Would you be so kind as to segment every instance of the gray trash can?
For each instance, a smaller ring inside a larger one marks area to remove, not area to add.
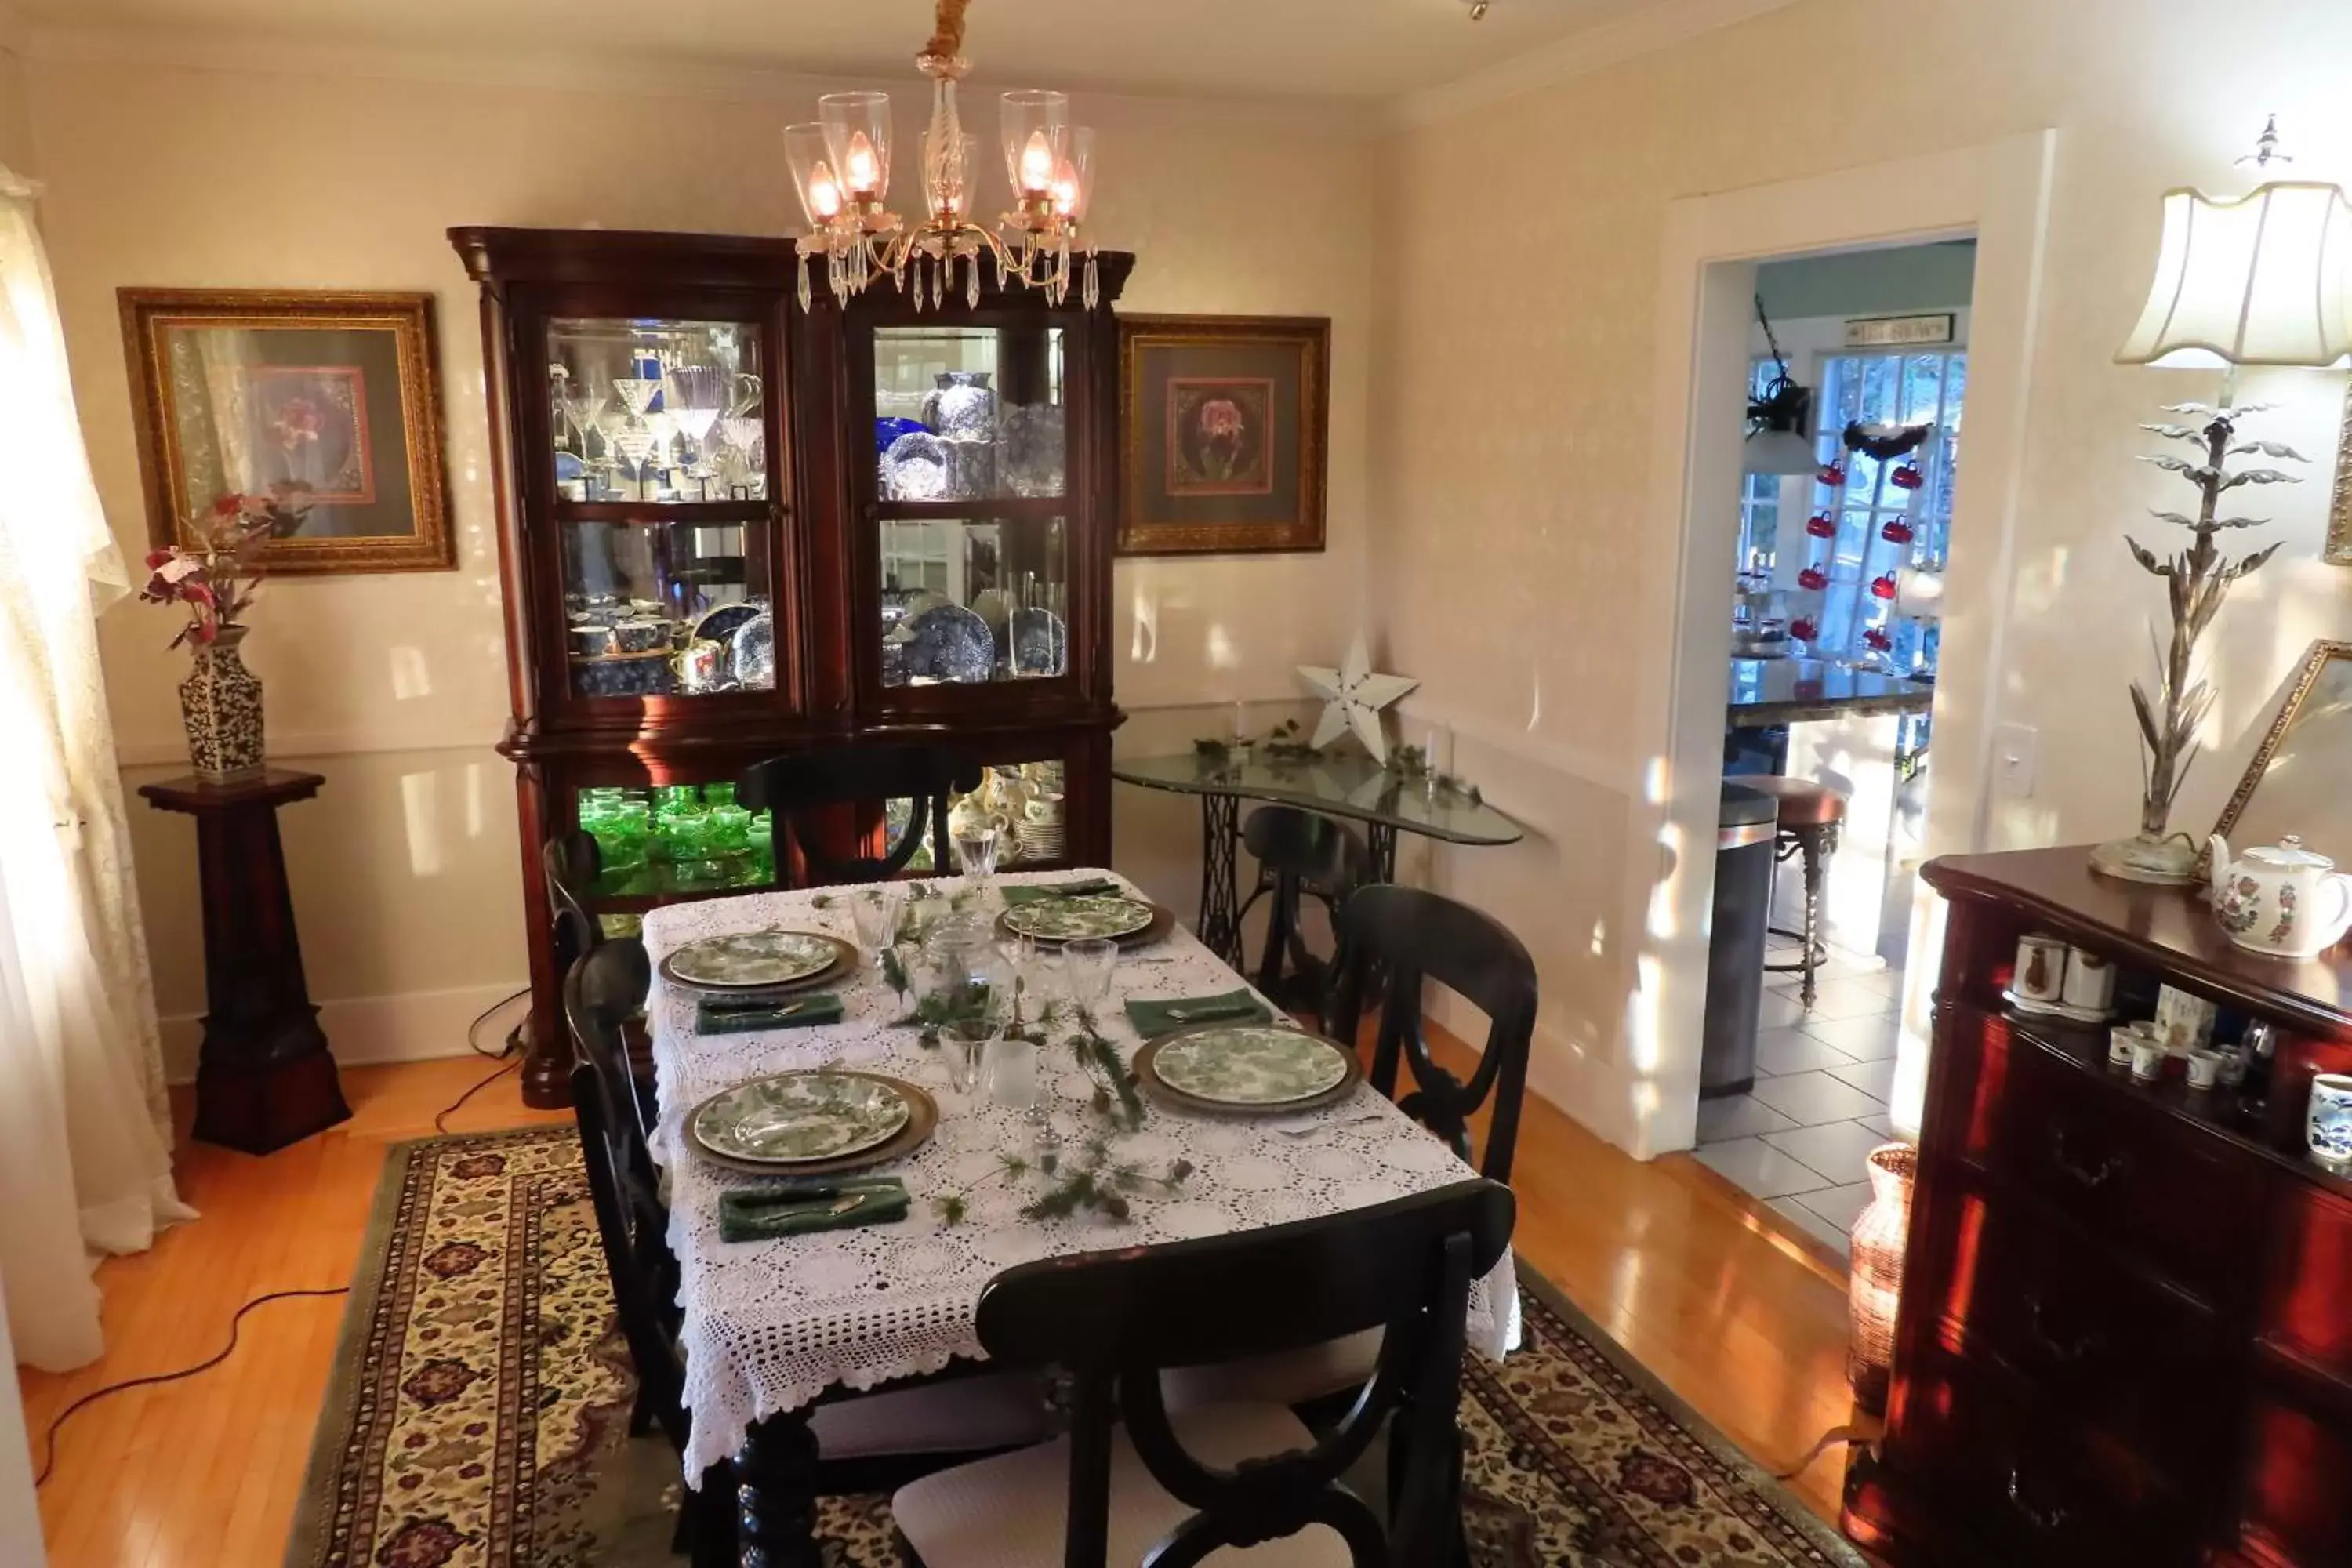
[[[1706,1014],[1702,1040],[1701,1098],[1744,1093],[1752,1087],[1777,833],[1777,802],[1768,795],[1727,779],[1721,792]]]

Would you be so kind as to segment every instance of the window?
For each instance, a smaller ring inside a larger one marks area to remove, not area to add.
[[[1737,570],[1744,576],[1755,574],[1769,581],[1776,562],[1781,481],[1779,476],[1752,474],[1744,476],[1740,510],[1740,531]],[[1777,362],[1769,355],[1757,357],[1752,363],[1748,395],[1751,404],[1761,399],[1779,373]]]
[[[1816,650],[1822,658],[1858,658],[1872,653],[1867,634],[1880,628],[1889,640],[1882,657],[1899,671],[1933,677],[1938,648],[1937,621],[1904,615],[1898,601],[1873,590],[1877,583],[1897,587],[1903,567],[1941,572],[1947,555],[1968,360],[1964,350],[1918,353],[1856,353],[1824,356],[1816,402],[1817,442],[1825,466],[1839,461],[1846,470],[1843,487],[1815,483],[1812,505],[1837,526],[1813,560],[1830,579],[1821,606]],[[1883,460],[1843,449],[1843,430],[1853,423],[1932,426],[1922,447],[1907,456]],[[1909,469],[1918,477],[1916,489],[1897,483],[1897,474]]]

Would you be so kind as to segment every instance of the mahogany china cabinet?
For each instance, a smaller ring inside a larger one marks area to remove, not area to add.
[[[2352,1068],[2352,958],[2340,952],[2308,963],[2263,957],[2231,945],[2195,893],[2096,879],[2081,847],[1944,858],[1924,868],[1949,911],[1884,1440],[1848,1472],[1845,1530],[1897,1564],[2336,1567],[2352,1563],[2352,1182],[2307,1157],[2304,1124],[2314,1075]],[[2145,1016],[2160,984],[2215,1005],[2218,1040],[2266,1037],[2242,1085],[2193,1090],[2170,1070],[2151,1085],[2108,1063],[2106,1029],[2021,1016],[2005,1001],[2021,935],[2045,932],[2120,965],[2129,1016]]]
[[[1115,511],[1116,300],[1134,258],[1105,254],[1098,306],[1054,305],[1018,285],[923,310],[885,280],[841,307],[814,271],[814,307],[801,307],[790,241],[748,237],[467,227],[449,237],[480,289],[512,709],[499,751],[514,763],[532,997],[524,1094],[533,1105],[566,1104],[569,1067],[541,847],[551,836],[582,828],[597,840],[601,870],[586,901],[609,927],[667,902],[794,883],[795,867],[774,865],[766,824],[734,802],[732,782],[750,763],[798,749],[942,740],[987,764],[982,787],[954,808],[992,819],[1012,869],[1108,861],[1109,733],[1119,722],[1108,653]],[[890,823],[859,819],[838,830],[871,837]]]

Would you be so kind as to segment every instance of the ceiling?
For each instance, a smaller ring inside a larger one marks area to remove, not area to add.
[[[1461,79],[1645,9],[1671,8],[1681,0],[1492,0],[1488,16],[1473,23],[1467,0],[978,0],[969,15],[966,50],[982,79],[1001,83],[1014,79],[1101,90],[1261,98],[1381,100]],[[932,27],[931,0],[16,0],[16,10],[37,28],[157,31],[213,43],[264,39],[310,46],[609,56],[849,75],[905,72]]]

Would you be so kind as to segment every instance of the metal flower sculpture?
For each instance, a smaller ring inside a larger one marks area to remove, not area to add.
[[[2221,531],[2263,526],[2268,519],[2218,516],[2224,495],[2242,487],[2301,482],[2300,478],[2272,467],[2229,469],[2228,459],[2252,455],[2280,460],[2308,460],[2281,442],[2238,439],[2238,421],[2271,405],[2219,406],[2192,403],[2167,406],[2166,411],[2195,422],[2143,425],[2155,435],[2204,449],[2200,460],[2161,452],[2140,459],[2181,476],[2199,490],[2200,503],[2196,516],[2151,508],[2154,517],[2190,531],[2194,542],[2165,558],[2126,534],[2126,543],[2142,568],[2167,582],[2172,623],[2169,649],[2156,648],[2161,670],[2154,695],[2136,680],[2131,689],[2145,755],[2142,841],[2164,841],[2170,809],[2198,751],[2194,736],[2211,708],[2215,689],[2194,668],[2194,650],[2234,583],[2263,566],[2279,548],[2276,542],[2232,560],[2216,546]]]

